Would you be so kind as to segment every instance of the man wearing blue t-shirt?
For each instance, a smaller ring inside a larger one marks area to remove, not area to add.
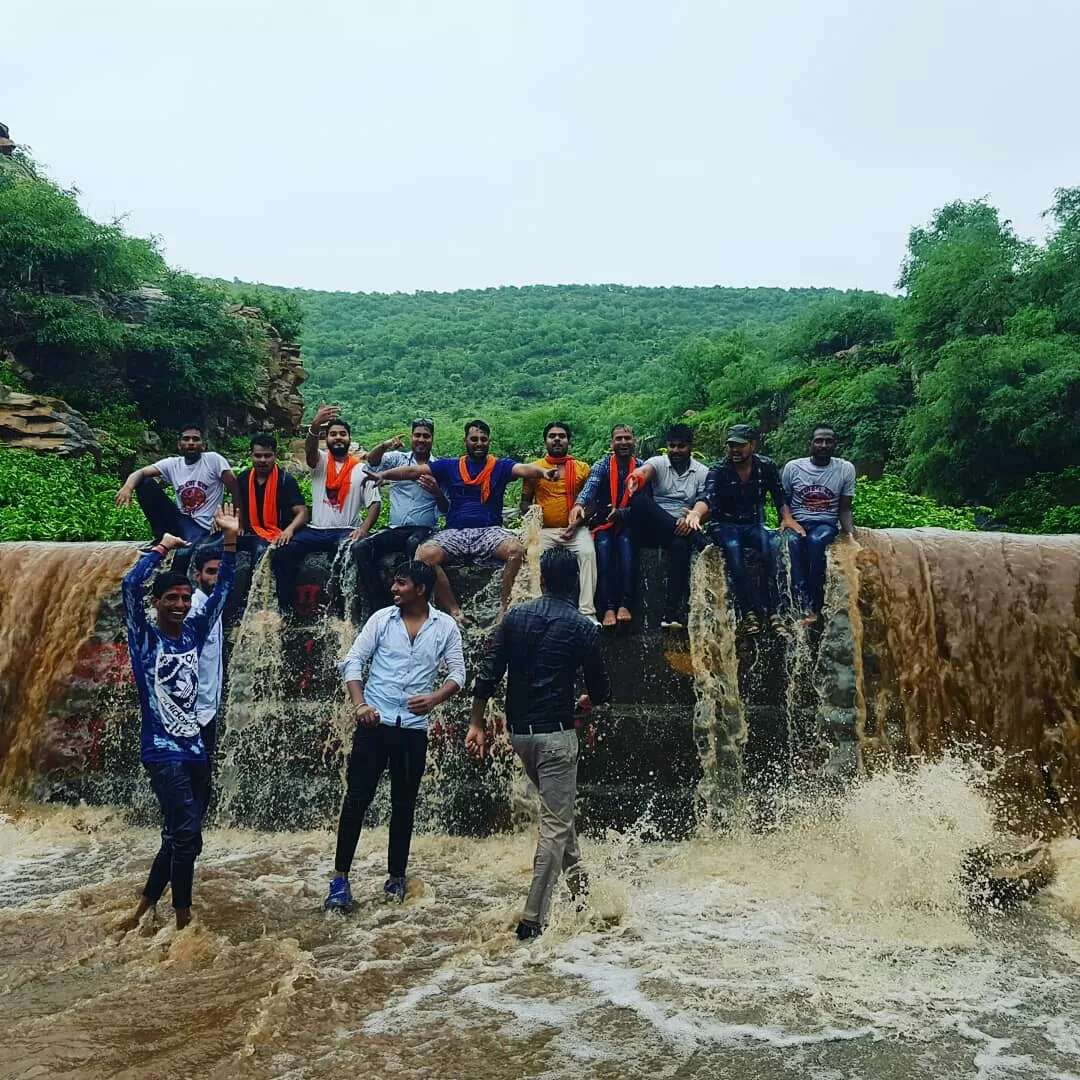
[[[129,652],[141,708],[141,758],[162,811],[162,841],[134,915],[122,925],[132,929],[171,883],[177,929],[190,923],[194,864],[202,848],[202,819],[209,797],[210,769],[199,718],[199,661],[231,591],[235,572],[235,553],[240,524],[235,508],[219,506],[213,519],[225,542],[215,587],[201,612],[189,617],[193,590],[187,576],[172,572],[157,575],[150,592],[157,619],[151,624],[144,609],[143,587],[169,551],[189,547],[188,542],[166,532],[156,546],[138,561],[122,582]]]
[[[444,529],[416,550],[416,558],[436,568],[435,600],[442,609],[460,622],[462,612],[442,567],[458,561],[473,561],[482,565],[504,564],[499,622],[507,609],[513,582],[521,566],[525,549],[517,534],[503,526],[504,491],[513,479],[555,479],[558,471],[489,455],[491,429],[483,420],[472,420],[465,425],[465,454],[456,458],[437,458],[429,462],[397,467],[371,475],[380,483],[417,479],[426,475],[433,476],[448,499]]]

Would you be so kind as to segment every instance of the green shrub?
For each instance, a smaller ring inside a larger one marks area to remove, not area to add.
[[[901,528],[934,527],[963,531],[975,531],[976,508],[946,506],[928,497],[911,493],[896,476],[887,475],[876,481],[862,477],[857,480],[853,515],[856,526],[871,528]]]

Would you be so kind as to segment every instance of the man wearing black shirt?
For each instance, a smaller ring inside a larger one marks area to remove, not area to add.
[[[735,425],[728,430],[726,459],[713,465],[707,476],[703,500],[697,502],[687,518],[691,528],[698,528],[707,516],[709,539],[723,551],[741,631],[751,634],[759,632],[761,624],[760,610],[769,615],[773,629],[782,629],[778,609],[778,588],[775,556],[765,520],[765,498],[771,497],[778,514],[781,532],[790,528],[801,535],[804,531],[792,516],[775,461],[756,453],[757,433],[747,425]],[[765,564],[766,596],[755,596],[751,577],[742,552],[748,547],[758,550]]]
[[[483,758],[486,744],[485,706],[507,670],[506,716],[512,744],[539,793],[541,805],[540,834],[535,857],[532,884],[517,934],[521,940],[539,936],[545,923],[552,891],[561,871],[566,872],[572,895],[579,896],[587,890],[574,823],[578,749],[574,706],[583,712],[610,699],[610,683],[600,643],[600,627],[578,613],[578,571],[575,555],[564,547],[546,551],[540,559],[542,597],[511,609],[497,629],[490,650],[485,654],[475,684],[470,727],[466,739],[467,752]],[[587,693],[575,701],[575,681],[578,670],[583,669]]]
[[[251,448],[253,467],[242,471],[237,478],[240,517],[244,535],[240,539],[240,549],[250,551],[257,561],[269,547],[280,547],[288,544],[296,531],[307,521],[307,511],[304,498],[295,479],[276,465],[277,441],[272,435],[261,433],[251,437]],[[268,520],[267,496],[276,507],[276,514]]]

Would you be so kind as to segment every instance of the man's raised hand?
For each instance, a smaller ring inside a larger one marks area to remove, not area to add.
[[[182,538],[166,532],[162,537],[159,543],[166,551],[177,550],[183,548],[190,547],[190,543]]]
[[[231,505],[224,504],[219,506],[215,512],[214,523],[216,527],[222,533],[226,543],[235,544],[241,530],[240,518],[237,509]]]
[[[310,431],[317,432],[322,428],[338,418],[340,414],[340,407],[328,405],[323,400],[320,405],[310,424]]]

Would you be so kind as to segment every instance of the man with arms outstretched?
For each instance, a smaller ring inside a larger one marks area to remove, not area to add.
[[[305,455],[308,466],[312,469],[312,503],[311,522],[296,531],[287,545],[278,547],[273,556],[279,606],[283,613],[291,609],[299,564],[307,553],[318,552],[336,553],[342,542],[362,540],[378,520],[381,502],[377,487],[367,482],[360,466],[366,455],[350,454],[351,428],[340,416],[340,409],[323,403],[313,418],[305,439]],[[320,449],[320,434],[325,426],[326,450]],[[355,524],[362,510],[364,515],[360,524]]]
[[[348,911],[353,902],[348,878],[366,812],[376,792],[382,773],[389,768],[391,787],[391,818],[389,826],[388,875],[383,892],[391,899],[403,902],[406,892],[406,873],[417,797],[426,762],[428,716],[435,707],[458,692],[464,684],[465,674],[461,634],[455,621],[429,604],[436,573],[430,565],[415,561],[399,564],[392,583],[393,605],[371,615],[340,666],[357,724],[347,770],[347,787],[339,822],[334,874],[324,908]],[[364,673],[368,663],[371,668],[365,682]]]
[[[202,612],[189,618],[192,590],[186,575],[170,572],[158,574],[150,590],[157,619],[151,624],[144,609],[143,586],[169,552],[188,547],[188,542],[169,533],[138,561],[122,582],[128,644],[141,710],[141,758],[162,811],[162,842],[135,912],[121,927],[132,929],[147,910],[155,905],[170,883],[177,929],[190,923],[194,864],[202,848],[202,822],[210,792],[210,769],[198,716],[199,658],[229,596],[234,578],[239,519],[232,507],[219,507],[214,520],[224,539],[224,550],[215,586]]]
[[[446,528],[417,549],[416,558],[436,568],[435,601],[456,620],[461,621],[461,610],[442,567],[457,561],[473,560],[482,565],[504,564],[499,621],[506,612],[514,579],[520,569],[525,549],[517,534],[502,525],[505,488],[514,479],[554,479],[557,469],[518,463],[508,458],[496,458],[490,454],[490,428],[483,420],[472,420],[465,425],[465,454],[456,458],[437,458],[427,463],[398,467],[373,475],[381,482],[414,480],[426,475],[433,476],[447,496]]]
[[[522,941],[540,935],[547,920],[551,895],[560,874],[565,872],[572,896],[580,900],[589,884],[582,868],[574,821],[578,750],[575,708],[581,713],[610,699],[610,684],[597,625],[575,610],[578,594],[577,565],[571,551],[557,547],[540,556],[542,597],[514,607],[496,630],[491,647],[485,654],[476,680],[466,750],[481,759],[486,751],[485,713],[488,701],[507,672],[506,717],[512,744],[541,799],[540,831],[531,886],[517,935]],[[582,669],[587,693],[575,700],[575,680]]]

